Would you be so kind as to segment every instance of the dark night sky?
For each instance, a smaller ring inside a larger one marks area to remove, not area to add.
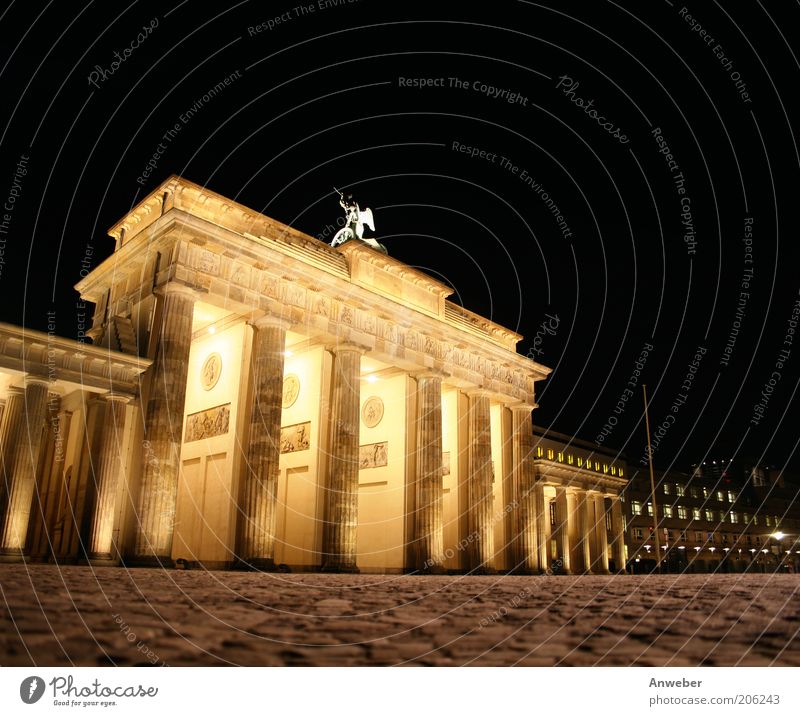
[[[45,330],[48,311],[55,310],[57,333],[76,336],[75,285],[87,251],[94,266],[112,251],[106,229],[173,172],[315,236],[341,214],[332,186],[347,188],[376,213],[377,235],[393,255],[452,285],[456,301],[526,335],[519,352],[537,349],[554,374],[541,386],[535,423],[594,441],[610,416],[618,421],[604,441],[636,463],[643,454],[642,379],[652,392],[651,421],[667,426],[654,457],[664,467],[720,457],[750,456],[795,469],[800,338],[777,369],[799,288],[794,221],[800,165],[796,135],[800,10],[795,2],[636,2],[536,3],[505,0],[473,7],[461,3],[344,1],[302,16],[295,2],[242,2],[231,8],[189,1],[184,3],[66,3],[51,6],[14,2],[0,18],[3,105],[0,141],[0,195],[16,199],[5,228],[0,280],[1,320]],[[642,378],[619,415],[613,412],[646,343],[651,346]],[[187,119],[186,112],[216,84],[233,75],[228,86]],[[116,53],[132,47],[127,58],[103,79],[96,67],[109,71]],[[704,350],[688,391],[681,387],[697,352]],[[677,166],[670,167],[653,133],[658,128]],[[741,325],[726,366],[722,361],[736,319]],[[400,86],[406,78],[435,79],[434,87]],[[163,148],[148,179],[138,182],[161,143]],[[454,150],[454,142],[486,152],[482,158]],[[564,218],[561,227],[540,192],[546,192]],[[745,253],[745,225],[752,219],[752,254]],[[150,35],[135,47],[142,26],[153,26]],[[684,241],[689,217],[695,245]],[[178,123],[179,129],[168,143],[162,136]],[[27,174],[20,176],[16,166],[25,156]],[[496,97],[482,86],[507,91]]]

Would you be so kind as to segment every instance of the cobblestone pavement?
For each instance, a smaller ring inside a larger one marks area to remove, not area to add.
[[[41,565],[0,565],[0,665],[262,665],[678,665],[800,665],[800,575],[716,575],[544,577],[322,575],[106,569]]]

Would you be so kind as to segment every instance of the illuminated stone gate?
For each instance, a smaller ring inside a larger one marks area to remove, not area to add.
[[[142,565],[171,564],[177,560],[210,568],[234,567],[383,572],[462,570],[540,572],[558,559],[563,571],[608,571],[609,544],[605,513],[616,515],[623,478],[585,466],[547,465],[535,455],[531,416],[535,384],[551,370],[516,353],[518,334],[449,302],[450,287],[354,239],[336,249],[179,177],[171,177],[109,231],[116,241],[116,252],[77,285],[82,300],[96,304],[90,349],[127,367],[128,383],[106,383],[108,408],[87,448],[103,455],[87,484],[82,511],[71,514],[78,542],[59,557]],[[3,545],[8,556],[30,551],[30,540],[18,537],[25,530],[51,535],[56,527],[44,507],[20,525],[14,505],[28,494],[24,492],[4,510],[17,540]],[[37,555],[50,560],[58,556],[40,546]],[[56,470],[52,480],[62,484],[66,476]],[[621,541],[622,524],[610,528]],[[8,483],[13,494],[16,467]]]

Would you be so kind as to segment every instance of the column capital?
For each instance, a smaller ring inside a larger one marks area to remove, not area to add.
[[[156,288],[154,292],[160,295],[166,296],[170,294],[177,294],[196,301],[201,296],[198,290],[189,286],[174,281],[170,281]]]
[[[134,396],[129,394],[123,393],[115,393],[110,391],[106,393],[101,395],[101,398],[107,402],[118,402],[123,404],[127,404],[134,400]]]
[[[24,377],[24,384],[26,389],[30,385],[39,385],[45,387],[49,387],[51,384],[50,380],[47,377],[32,375],[29,374]]]
[[[4,399],[5,400],[15,395],[19,396],[24,393],[24,388],[17,386],[7,386],[6,393]]]
[[[535,404],[532,405],[527,403],[519,402],[520,403],[515,403],[508,406],[511,411],[520,413],[525,414],[529,414],[538,406]]]
[[[285,317],[267,313],[250,320],[247,322],[256,330],[260,330],[267,327],[277,327],[285,330],[289,330],[293,324],[291,320]]]
[[[493,397],[494,393],[486,389],[482,388],[471,388],[463,391],[465,395],[469,398],[478,398],[485,397],[489,398]]]
[[[334,354],[349,352],[356,352],[363,355],[369,352],[370,348],[361,344],[347,342],[330,344],[326,346],[326,350]]]
[[[437,378],[442,380],[450,377],[450,373],[436,368],[428,368],[410,374],[415,380],[424,379],[432,379]]]

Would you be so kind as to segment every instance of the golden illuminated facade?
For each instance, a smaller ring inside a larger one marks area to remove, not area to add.
[[[3,501],[3,551],[6,557],[147,565],[183,563],[205,567],[387,572],[422,571],[541,572],[557,563],[560,572],[603,572],[625,560],[619,494],[626,481],[620,464],[609,458],[589,461],[582,450],[550,456],[547,441],[533,434],[534,387],[551,370],[516,353],[520,335],[450,302],[451,288],[355,239],[334,248],[179,177],[171,177],[111,229],[116,251],[76,285],[82,300],[95,304],[91,346],[59,339],[65,350],[54,373],[8,360],[2,366],[8,391],[0,432],[7,491]],[[38,340],[47,354],[47,335],[25,332],[20,341]],[[3,343],[2,356],[14,353]]]

